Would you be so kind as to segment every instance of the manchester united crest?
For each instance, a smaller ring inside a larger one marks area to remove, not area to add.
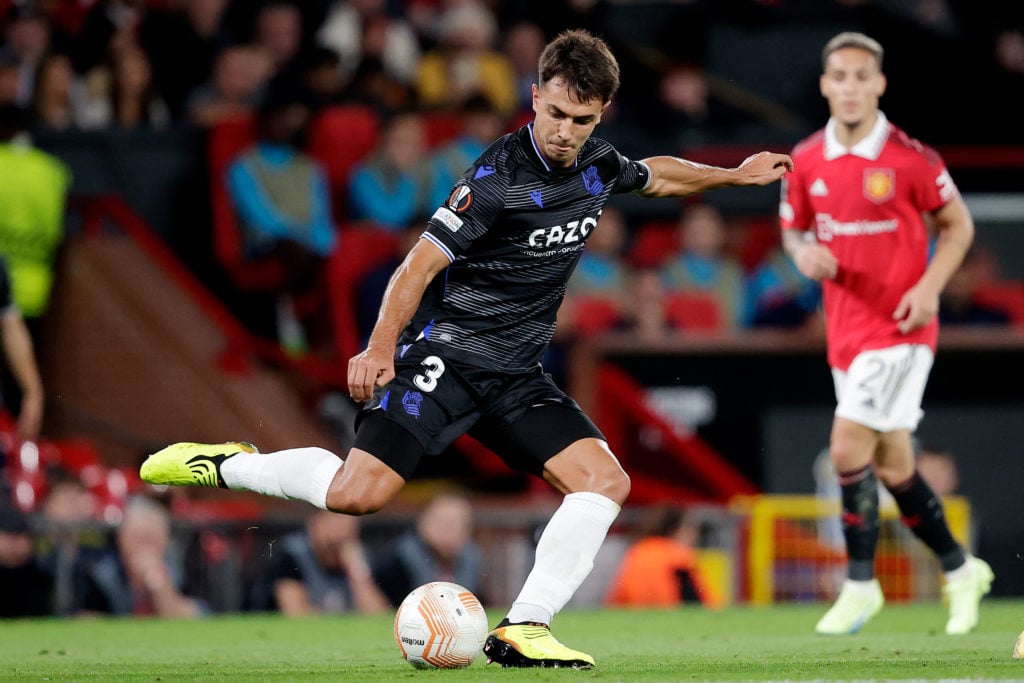
[[[895,174],[893,169],[870,168],[865,170],[864,177],[863,193],[866,198],[874,203],[879,204],[889,200],[894,195],[895,185]]]

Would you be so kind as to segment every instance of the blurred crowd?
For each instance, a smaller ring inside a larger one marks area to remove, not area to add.
[[[432,109],[456,106],[474,93],[483,93],[502,114],[513,115],[529,109],[537,54],[548,38],[567,26],[584,27],[607,36],[624,66],[623,97],[615,117],[651,131],[663,143],[666,130],[693,140],[705,125],[709,135],[728,135],[730,128],[770,114],[734,93],[723,93],[715,73],[707,73],[711,30],[726,18],[732,26],[846,24],[864,28],[901,56],[887,67],[898,75],[924,60],[937,65],[917,75],[946,82],[942,67],[956,60],[989,87],[1024,77],[1024,17],[1012,3],[990,13],[983,4],[952,0],[775,0],[691,0],[653,5],[656,11],[637,12],[635,25],[620,25],[622,3],[593,0],[535,1],[443,0],[0,0],[0,103],[14,102],[31,114],[35,128],[165,127],[182,122],[208,127],[224,117],[251,108],[274,82],[298,86],[312,108],[355,99],[369,103],[384,113],[410,107]],[[807,103],[822,111],[811,85]]]
[[[196,252],[180,254],[188,265],[210,262],[228,276],[219,293],[252,332],[276,340],[292,355],[318,354],[342,361],[357,351],[371,324],[390,270],[465,169],[497,136],[530,120],[537,59],[545,42],[564,26],[583,26],[606,36],[623,65],[622,89],[597,132],[635,157],[727,143],[791,144],[821,123],[823,107],[814,76],[782,89],[774,104],[724,73],[745,58],[727,53],[722,27],[838,25],[848,22],[873,32],[903,31],[921,40],[892,40],[887,69],[895,80],[925,53],[934,66],[914,77],[941,78],[951,56],[976,74],[963,88],[1001,88],[1024,79],[1024,16],[1008,7],[999,20],[957,0],[892,3],[878,0],[683,2],[650,4],[623,23],[624,4],[596,0],[536,1],[437,0],[0,0],[0,155],[6,145],[29,147],[33,135],[64,131],[197,129],[206,133],[211,239]],[[780,252],[771,220],[700,205],[679,205],[678,220],[638,214],[627,198],[607,213],[579,268],[563,318],[562,341],[608,328],[633,329],[651,338],[688,329],[732,330],[776,326],[816,329],[817,292]],[[35,149],[35,159],[15,158],[0,173],[0,192],[16,196],[2,205],[33,205],[0,225],[0,253],[9,259],[15,300],[30,321],[44,312],[63,230],[60,219],[71,180],[62,162]],[[997,268],[978,268],[953,286],[944,314],[953,322],[996,323],[1017,320],[1004,295],[974,296],[1000,278]],[[951,139],[948,131],[999,130],[1000,110],[985,110],[986,126],[976,126],[979,107],[971,105],[972,116],[933,135],[926,117],[889,113],[920,126],[911,132],[933,143]],[[908,106],[889,98],[886,109]]]
[[[164,503],[137,488],[131,474],[91,462],[39,486],[39,456],[21,448],[38,440],[43,422],[42,384],[32,349],[52,291],[72,178],[68,164],[32,145],[35,137],[55,132],[195,129],[204,135],[210,197],[209,255],[230,280],[226,301],[255,334],[276,339],[288,354],[343,360],[356,352],[375,321],[377,305],[392,270],[465,169],[498,136],[530,121],[537,60],[544,43],[564,27],[580,26],[606,36],[623,65],[622,91],[596,131],[636,158],[737,142],[789,145],[824,122],[825,110],[812,77],[802,93],[780,105],[737,86],[715,69],[707,41],[721,20],[743,31],[770,21],[808,26],[852,21],[893,48],[886,69],[892,80],[911,76],[931,92],[948,93],[955,74],[969,73],[943,101],[945,116],[921,116],[915,89],[897,89],[885,110],[929,143],[1021,142],[1014,108],[977,106],[982,90],[1009,93],[1024,87],[1024,13],[1011,2],[990,13],[984,4],[945,0],[691,0],[650,4],[638,25],[620,22],[625,2],[579,0],[0,0],[0,285],[4,364],[3,413],[12,440],[0,447],[0,616],[105,613],[194,617],[217,610],[186,582],[183,551]],[[654,342],[682,335],[783,327],[820,335],[820,288],[800,275],[781,249],[773,217],[730,212],[708,201],[678,204],[671,217],[641,215],[625,200],[606,207],[570,284],[547,367],[559,380],[568,350],[579,338],[620,331]],[[454,580],[484,594],[478,549],[471,544],[472,512],[464,498],[446,495],[423,509],[415,524],[383,549],[363,547],[357,519],[316,514],[274,544],[275,556],[251,581],[247,605],[292,614],[338,610],[379,611],[430,578]],[[1004,278],[997,253],[979,245],[944,292],[940,318],[948,324],[1024,325],[1024,285]],[[700,585],[689,550],[693,528],[669,514],[648,551],[674,567],[660,594],[693,598]],[[186,265],[205,256],[185,253]]]
[[[157,617],[189,619],[236,612],[278,613],[290,617],[347,613],[370,614],[393,612],[412,589],[430,581],[451,581],[467,587],[488,607],[499,604],[509,574],[543,529],[524,519],[516,523],[520,510],[487,508],[485,500],[455,486],[423,487],[399,514],[384,519],[355,517],[314,509],[276,519],[185,518],[176,513],[176,490],[125,482],[120,495],[112,500],[93,480],[53,466],[37,509],[28,513],[0,486],[0,619],[45,616],[76,617]],[[632,508],[617,529],[575,606],[581,607],[721,609],[736,599],[720,564],[722,531],[703,508],[667,502]],[[952,452],[918,443],[917,461],[920,472],[942,497],[958,494],[959,477]],[[819,456],[813,465],[821,499],[839,495],[827,456]],[[822,549],[842,540],[837,526],[822,518],[817,534]],[[807,562],[829,561],[830,554],[808,548]]]
[[[139,488],[125,498],[113,518],[100,500],[75,477],[55,478],[37,512],[29,514],[7,500],[0,502],[0,619],[41,616],[91,616],[194,618],[225,612],[278,612],[289,617],[345,613],[371,614],[394,610],[414,587],[433,581],[453,581],[471,590],[486,605],[496,604],[495,589],[500,577],[489,571],[500,559],[488,556],[477,540],[477,509],[470,497],[454,489],[435,493],[398,522],[365,532],[359,518],[315,509],[303,519],[278,522],[255,542],[236,528],[204,528],[174,518],[172,501],[155,488]],[[699,527],[682,508],[663,506],[648,510],[647,520],[623,537],[623,551],[611,559],[607,581],[593,598],[600,605],[673,607],[689,603],[718,608],[722,603],[721,589],[705,581],[699,564]]]
[[[0,617],[112,615],[193,618],[224,610],[225,596],[217,594],[216,568],[223,569],[233,543],[236,547],[232,560],[238,563],[237,534],[231,538],[176,523],[171,513],[172,503],[158,491],[139,489],[125,497],[114,516],[78,478],[56,478],[36,513],[25,512],[6,497],[0,504]],[[487,595],[480,547],[473,541],[474,515],[469,499],[455,492],[440,494],[423,504],[412,522],[367,543],[361,535],[359,518],[316,510],[303,521],[280,524],[259,549],[245,559],[246,571],[231,573],[232,589],[243,593],[234,610],[278,611],[289,616],[346,612],[375,613],[396,607],[414,587],[435,580],[457,581],[485,600]]]
[[[480,92],[506,117],[528,111],[537,55],[548,38],[567,26],[584,27],[608,37],[623,66],[623,93],[611,120],[650,132],[663,145],[666,133],[679,141],[720,140],[757,119],[779,126],[792,116],[816,122],[806,111],[780,113],[720,83],[719,60],[709,42],[723,21],[736,28],[784,26],[795,22],[808,29],[821,24],[856,26],[875,36],[899,56],[886,66],[896,80],[904,73],[946,84],[949,64],[971,71],[973,78],[960,84],[966,94],[980,94],[980,87],[1002,90],[1024,77],[1024,18],[1013,2],[990,12],[984,4],[955,0],[772,0],[693,0],[650,4],[653,8],[634,9],[634,23],[622,22],[628,3],[588,0],[535,1],[449,0],[0,0],[0,103],[14,102],[31,115],[34,127],[55,129],[162,128],[184,122],[208,128],[224,117],[253,107],[268,88],[285,82],[301,90],[312,109],[352,99],[370,103],[382,113],[409,108],[451,108]],[[823,111],[811,81],[802,102],[816,114]]]

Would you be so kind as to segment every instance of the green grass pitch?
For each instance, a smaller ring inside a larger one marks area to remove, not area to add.
[[[767,608],[735,607],[713,613],[694,607],[661,611],[566,611],[555,619],[555,633],[565,644],[593,653],[599,665],[593,671],[517,670],[486,666],[482,658],[464,670],[418,671],[401,659],[392,637],[392,616],[346,616],[286,619],[276,615],[217,616],[197,621],[130,619],[19,620],[0,622],[0,681],[314,681],[577,681],[636,682],[807,680],[830,681],[905,680],[1024,680],[1024,660],[1011,659],[1013,645],[1024,624],[1024,600],[990,599],[982,605],[982,623],[974,634],[952,638],[943,633],[945,611],[941,604],[889,605],[858,635],[847,637],[817,637],[812,630],[825,605],[790,605]],[[502,615],[490,612],[492,624]]]

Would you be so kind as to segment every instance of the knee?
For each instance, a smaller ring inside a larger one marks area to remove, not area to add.
[[[834,469],[837,474],[842,474],[858,470],[864,465],[860,458],[856,457],[849,451],[835,444],[830,447],[829,455]]]
[[[326,503],[327,509],[333,512],[356,516],[371,514],[378,511],[384,507],[391,498],[377,493],[364,491],[354,495],[346,489],[336,489],[332,487],[327,496]]]
[[[876,475],[885,487],[891,490],[905,483],[914,475],[915,469],[913,462],[909,463],[897,463],[880,465],[876,463],[875,468]]]
[[[406,481],[393,470],[369,454],[353,449],[343,467],[339,469],[329,487],[326,498],[326,506],[328,510],[355,516],[370,514],[380,510],[401,491]]]
[[[616,502],[617,504],[622,505],[627,499],[631,489],[631,483],[628,475],[620,468],[607,472],[595,479],[594,492],[598,493]]]
[[[848,472],[860,469],[874,462],[879,442],[879,433],[866,426],[841,418],[837,418],[831,432],[829,449],[831,461],[837,472]]]
[[[872,452],[854,441],[846,438],[833,438],[830,444],[829,451],[830,459],[836,472],[841,473],[851,472],[873,463]]]

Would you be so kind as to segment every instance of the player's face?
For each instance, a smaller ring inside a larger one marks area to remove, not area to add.
[[[542,86],[533,85],[533,108],[536,114],[533,134],[539,149],[551,165],[557,167],[567,167],[573,164],[581,146],[589,138],[609,103],[596,100],[581,102],[572,97],[562,78],[554,78]]]
[[[886,81],[874,56],[868,51],[855,47],[847,47],[835,51],[827,58],[825,71],[820,79],[820,88],[823,95],[828,101],[831,115],[841,123],[853,127],[863,122],[873,123],[879,100],[885,89]]]

